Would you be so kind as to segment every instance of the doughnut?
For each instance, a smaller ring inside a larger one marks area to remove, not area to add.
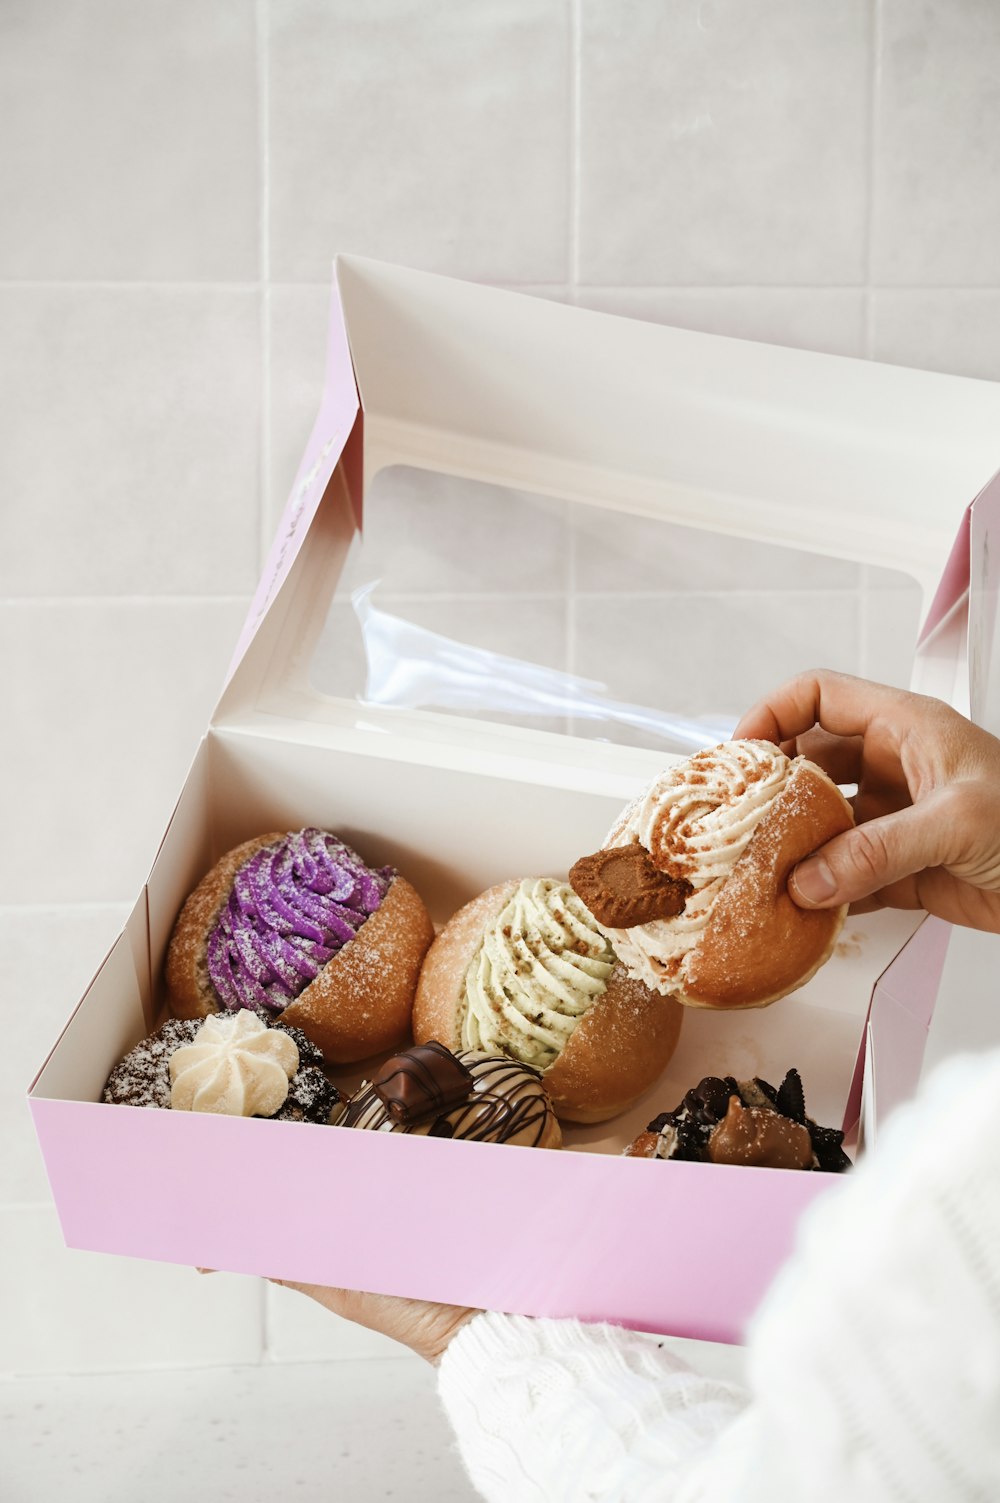
[[[474,1049],[502,1055],[538,1070],[558,1116],[571,1122],[598,1122],[619,1114],[655,1083],[676,1048],[683,1010],[628,974],[583,902],[565,882],[552,878],[524,878],[505,881],[485,891],[457,912],[437,936],[424,961],[414,1005],[413,1032],[418,1044],[435,1038],[452,1050]]]
[[[103,1102],[161,1109],[188,1110],[326,1124],[342,1098],[324,1074],[322,1052],[299,1030],[280,1023],[269,1025],[253,1013],[245,1010],[230,1014],[216,1014],[202,1020],[170,1019],[126,1054],[112,1071],[102,1094]]]
[[[853,824],[853,810],[838,788],[820,768],[803,757],[790,758],[769,742],[741,739],[703,750],[663,772],[625,809],[598,852],[580,859],[570,870],[570,883],[590,910],[631,977],[685,1005],[706,1008],[764,1007],[804,985],[831,955],[847,909],[807,910],[798,907],[787,892],[787,877],[798,862]]]
[[[435,1040],[391,1056],[369,1080],[364,1082],[349,1100],[338,1126],[545,1148],[560,1148],[563,1137],[539,1072],[506,1057],[472,1050],[451,1051]]]
[[[852,1165],[842,1148],[843,1134],[840,1130],[820,1126],[806,1115],[802,1082],[798,1070],[790,1069],[777,1089],[761,1077],[740,1081],[731,1076],[703,1078],[673,1111],[661,1113],[625,1148],[625,1156],[842,1173]]]
[[[412,1004],[421,963],[434,935],[425,905],[411,885],[392,867],[373,869],[337,837],[314,828],[261,835],[228,852],[201,881],[184,904],[171,937],[165,968],[170,1015],[179,1019],[203,1018],[218,1011],[249,1010],[302,1030],[330,1062],[350,1063],[397,1046],[408,1037]]]

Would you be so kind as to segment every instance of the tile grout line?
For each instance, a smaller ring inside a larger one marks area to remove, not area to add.
[[[881,27],[880,0],[871,0],[869,29],[868,156],[865,238],[865,282],[863,320],[863,355],[870,360],[874,358],[874,297],[873,284],[875,199],[876,191],[876,144],[880,69]],[[867,565],[862,565],[860,584],[856,597],[857,655],[860,676],[867,679],[869,668],[869,626],[868,595],[872,573]]]
[[[59,902],[35,902],[9,903],[0,901],[0,917],[9,914],[59,914],[64,916],[68,913],[91,913],[95,912],[112,913],[125,909],[127,917],[135,903],[134,896],[126,899],[78,900]]]
[[[580,192],[582,148],[581,141],[581,84],[582,32],[581,0],[570,0],[569,22],[570,26],[569,92],[570,127],[569,138],[568,231],[569,236],[568,257],[568,276],[570,301],[574,304],[578,302],[580,235]]]
[[[271,540],[268,523],[271,456],[271,351],[270,328],[271,317],[270,252],[270,105],[268,47],[268,31],[269,17],[268,0],[257,0],[255,13],[256,27],[258,104],[259,238],[260,307],[259,311],[260,371],[259,465],[257,535],[258,575],[263,572]]]
[[[259,292],[264,288],[264,281],[187,280],[183,281],[128,279],[113,280],[89,279],[74,281],[58,279],[24,279],[0,277],[0,291],[118,291],[122,292],[157,291],[187,294],[207,291],[240,293]],[[643,294],[661,292],[699,293],[760,292],[864,292],[869,288],[866,280],[830,282],[705,282],[666,281],[657,283],[578,282],[579,288],[599,292]],[[894,294],[911,292],[980,295],[1000,292],[1000,280],[980,283],[941,283],[924,280],[919,282],[893,282],[880,285],[877,290]],[[510,291],[532,290],[561,291],[566,284],[557,280],[530,279],[523,282],[500,280],[479,284]],[[279,280],[266,285],[305,290],[329,290],[328,284],[312,280]],[[477,283],[476,278],[457,278]]]
[[[871,0],[869,36],[870,45],[868,107],[868,167],[866,213],[864,319],[863,333],[865,358],[873,360],[875,347],[873,270],[874,266],[874,230],[876,213],[878,108],[880,92],[882,31],[881,20],[881,0]]]
[[[765,586],[761,588],[702,588],[638,590],[625,587],[618,589],[579,589],[574,584],[574,594],[592,601],[679,601],[705,600],[714,601],[735,599],[754,601],[777,596],[784,600],[792,597],[847,596],[858,588],[857,582],[836,585]],[[473,591],[387,592],[379,597],[382,602],[395,604],[452,603],[460,604],[478,600],[516,604],[560,601],[563,597],[563,591],[512,591]],[[336,604],[347,605],[346,598],[335,599]]]
[[[244,592],[223,595],[205,594],[178,595],[174,594],[152,595],[110,594],[76,595],[49,595],[35,594],[19,596],[0,596],[0,606],[6,607],[71,606],[75,607],[96,606],[143,606],[240,605],[248,608],[253,598],[252,589]]]

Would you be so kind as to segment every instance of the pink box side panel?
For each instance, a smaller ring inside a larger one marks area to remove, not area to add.
[[[71,1246],[246,1273],[384,1292],[536,1315],[575,1316],[720,1341],[736,1341],[790,1249],[802,1208],[836,1182],[833,1176],[649,1161],[273,1123],[38,1099],[31,1103],[67,1241]],[[488,1152],[488,1191],[479,1189]]]
[[[284,580],[304,540],[323,495],[360,419],[360,405],[339,291],[335,280],[332,289],[325,378],[321,405],[228,672],[227,684],[244,656],[269,605]],[[348,478],[356,510],[360,507],[359,495],[360,459],[357,450],[360,434],[347,456]]]
[[[917,646],[923,643],[953,608],[969,587],[970,569],[970,507],[964,515],[926,618],[920,630]]]
[[[873,1060],[877,1080],[885,1069],[895,1082],[909,1079],[914,1089],[919,1079],[925,1038],[935,1004],[952,927],[939,919],[927,918],[875,983],[868,1015],[869,1022],[881,1005],[880,999],[887,998],[886,1012],[898,1010],[916,1020],[919,1026],[915,1031],[904,1027],[899,1043],[900,1057],[896,1057],[896,1043],[887,1043],[884,1030],[879,1031],[885,1047]],[[862,1028],[861,1042],[843,1119],[844,1131],[850,1130],[859,1120],[864,1073],[867,1033],[867,1026]],[[877,1108],[880,1116],[899,1100],[898,1084],[890,1086],[887,1074],[878,1093]]]
[[[997,627],[1000,614],[1000,472],[977,498],[973,508],[971,530],[975,569],[971,584],[970,613],[970,698],[972,718],[995,734],[1000,730],[1000,634]]]
[[[929,1025],[936,1001],[938,988],[951,934],[951,925],[939,919],[929,916],[879,979],[875,989],[875,1003],[884,994],[891,996],[926,1029]]]

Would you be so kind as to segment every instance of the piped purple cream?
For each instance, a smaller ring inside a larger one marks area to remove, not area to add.
[[[370,869],[353,850],[331,834],[308,827],[256,852],[238,872],[227,904],[222,908],[207,941],[207,962],[210,979],[222,1006],[233,1011],[243,1007],[272,1018],[294,1000],[380,905],[396,873],[393,868]]]

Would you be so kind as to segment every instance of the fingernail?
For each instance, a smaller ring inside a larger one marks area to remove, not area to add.
[[[789,883],[794,898],[807,906],[819,906],[834,896],[838,887],[830,867],[825,859],[819,857],[803,863],[796,867],[790,878]]]

